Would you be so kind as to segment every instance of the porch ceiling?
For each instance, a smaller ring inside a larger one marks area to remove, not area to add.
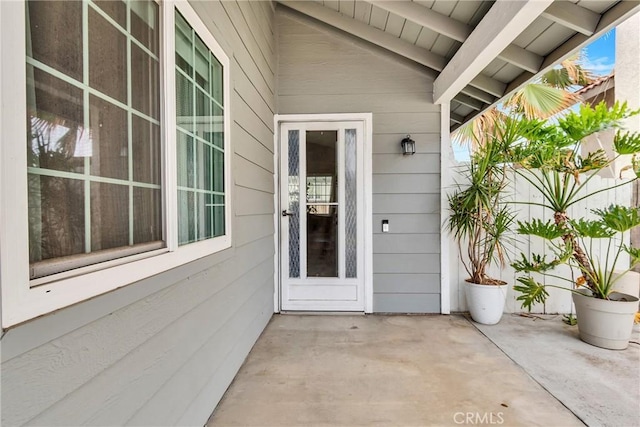
[[[390,1],[368,0],[325,0],[301,1],[279,0],[280,4],[408,59],[425,68],[425,72],[435,76],[433,99],[435,103],[451,101],[451,131],[470,120],[519,88],[535,77],[543,73],[640,10],[640,2],[613,0],[497,0],[400,0]]]

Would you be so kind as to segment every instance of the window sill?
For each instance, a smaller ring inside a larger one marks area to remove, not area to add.
[[[102,269],[70,277],[62,278],[32,287],[33,283],[27,279],[19,286],[20,290],[12,295],[3,295],[2,324],[3,330],[47,314],[137,282],[231,247],[231,236],[224,236],[217,238],[183,246],[172,252],[163,249],[125,259],[129,262],[109,266],[113,261],[94,266]]]

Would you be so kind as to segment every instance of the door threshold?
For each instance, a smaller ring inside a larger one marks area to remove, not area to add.
[[[279,314],[288,315],[304,315],[319,316],[323,315],[338,316],[363,316],[365,315],[364,311],[296,311],[286,310],[288,311],[281,310]]]

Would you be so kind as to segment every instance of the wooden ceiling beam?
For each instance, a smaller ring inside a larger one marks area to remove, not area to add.
[[[454,40],[464,43],[475,28],[456,20],[450,17],[439,13],[420,4],[406,1],[390,1],[368,0],[368,2],[387,11]],[[503,51],[498,54],[499,58],[518,67],[531,72],[537,72],[542,64],[543,57],[513,44],[509,44]]]
[[[434,82],[434,103],[438,104],[449,101],[468,84],[478,88],[478,83],[483,84],[486,77],[479,73],[501,52],[551,4],[553,0],[522,0],[520,1],[497,1],[487,13],[478,25],[449,62]],[[498,86],[487,88],[489,93],[502,97],[507,89],[505,84],[503,89],[499,91]]]
[[[600,21],[601,15],[597,13],[567,1],[556,1],[545,10],[541,16],[568,28],[587,36],[593,35]]]

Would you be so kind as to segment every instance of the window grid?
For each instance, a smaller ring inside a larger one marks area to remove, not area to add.
[[[84,129],[90,129],[90,96],[94,96],[113,104],[124,110],[127,114],[128,180],[91,175],[91,160],[90,156],[84,156],[83,174],[32,167],[27,168],[28,173],[34,175],[75,179],[83,181],[84,189],[84,213],[85,253],[92,253],[91,228],[91,183],[96,182],[128,186],[129,245],[134,245],[134,218],[133,193],[135,188],[161,189],[162,185],[133,181],[133,139],[132,130],[133,114],[158,126],[161,122],[132,107],[131,60],[131,43],[140,48],[154,60],[159,63],[159,57],[153,53],[130,33],[131,23],[131,8],[130,3],[126,1],[126,29],[124,29],[99,7],[90,0],[82,2],[83,74],[81,82],[31,57],[26,57],[27,64],[39,69],[76,87],[80,88],[83,92],[83,125]],[[89,7],[126,37],[127,55],[127,103],[125,104],[89,86]]]
[[[89,86],[83,82],[81,82],[31,57],[27,57],[26,60],[27,64],[31,65],[82,90],[88,92],[88,95],[96,97],[113,104],[124,110],[129,110],[134,115],[156,125],[160,125],[160,121],[117,100]]]
[[[209,104],[209,119],[214,116],[214,104],[218,107],[224,118],[224,106],[210,94],[213,90],[214,80],[211,64],[219,61],[206,45],[208,65],[207,76],[212,89],[206,90],[194,77],[196,72],[195,61],[197,48],[195,41],[198,36],[196,32],[182,15],[176,10],[176,18],[182,20],[189,28],[189,34],[185,34],[176,21],[175,31],[179,31],[188,37],[191,50],[191,57],[195,62],[190,64],[192,76],[188,74],[176,63],[175,72],[185,78],[191,85],[191,107],[192,115],[190,119],[192,132],[179,124],[175,127],[177,132],[189,137],[188,141],[194,146],[191,155],[192,165],[198,165],[197,148],[197,143],[202,143],[211,150],[209,156],[209,164],[214,167],[214,149],[223,154],[225,149],[202,137],[198,131],[197,99],[198,89],[204,94]],[[221,196],[226,203],[205,203],[205,207],[213,208],[218,207],[224,207],[227,202],[224,198],[225,192],[197,188],[199,180],[198,168],[193,167],[193,187],[177,186],[178,192],[192,193],[194,195],[192,205],[192,212],[180,212],[180,215],[193,215],[194,233],[194,239],[180,240],[180,245],[218,236],[215,225],[216,215],[211,213],[208,218],[211,232],[211,236],[200,237],[200,223],[197,194]],[[210,176],[210,188],[214,187],[213,182],[216,173],[212,172]],[[215,127],[214,122],[209,125]]]

